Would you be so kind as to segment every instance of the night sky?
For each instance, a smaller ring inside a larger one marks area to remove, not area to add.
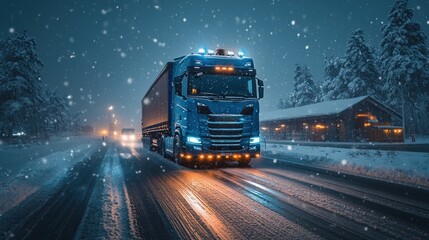
[[[39,54],[45,65],[42,71],[42,80],[49,88],[58,90],[69,97],[74,109],[84,111],[83,118],[87,123],[99,128],[107,125],[107,107],[113,104],[120,126],[132,126],[138,129],[140,124],[140,100],[165,63],[177,57],[194,52],[201,47],[212,49],[219,47],[235,50],[243,50],[247,56],[253,57],[259,78],[266,80],[266,96],[261,105],[263,111],[275,109],[279,98],[284,96],[292,90],[293,71],[296,63],[307,64],[318,83],[322,80],[324,55],[343,56],[348,35],[357,28],[363,29],[370,44],[379,47],[380,30],[386,19],[393,0],[330,0],[248,1],[217,0],[195,1],[111,1],[104,1],[0,0],[0,37],[4,38],[15,32],[28,30],[28,34],[36,38]],[[410,0],[409,7],[414,9],[414,20],[420,23],[425,33],[429,36],[429,0]]]

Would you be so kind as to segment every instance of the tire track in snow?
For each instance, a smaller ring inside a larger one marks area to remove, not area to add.
[[[71,239],[73,238],[83,216],[88,202],[94,187],[96,179],[95,174],[98,170],[107,148],[102,146],[95,154],[78,164],[74,169],[73,174],[58,192],[51,197],[41,208],[29,216],[25,223],[19,226],[14,235],[16,239]]]
[[[275,238],[302,239],[318,239],[317,235],[313,234],[262,205],[257,203],[212,177],[203,171],[184,168],[166,160],[151,152],[143,151],[143,155],[150,157],[150,161],[142,160],[149,163],[143,166],[152,168],[153,177],[146,176],[151,180],[146,184],[151,186],[168,219],[182,238],[199,239],[215,238],[226,239],[271,239]]]
[[[96,239],[100,238],[111,239],[126,239],[135,238],[129,224],[127,205],[127,196],[124,187],[123,176],[123,172],[119,163],[119,156],[116,148],[112,147],[113,143],[109,148],[103,161],[95,188],[88,205],[85,215],[75,239]]]
[[[370,239],[380,239],[385,237],[372,229],[364,230],[364,226],[341,216],[335,214],[324,209],[302,201],[293,196],[288,195],[255,182],[221,170],[222,171],[209,171],[210,174],[234,188],[250,198],[278,213],[288,219],[297,223],[324,238]]]

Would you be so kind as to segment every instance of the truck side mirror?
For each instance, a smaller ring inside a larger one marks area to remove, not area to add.
[[[257,78],[258,82],[258,91],[259,99],[262,99],[264,96],[264,84],[262,80],[258,79]]]

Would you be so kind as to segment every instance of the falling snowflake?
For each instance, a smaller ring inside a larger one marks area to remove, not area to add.
[[[306,45],[305,48],[307,51],[309,49],[309,45]]]
[[[273,159],[273,162],[274,164],[277,163],[277,159]]]
[[[187,22],[187,19],[185,18],[183,18],[183,22]]]
[[[293,26],[296,24],[295,20],[292,20],[291,23],[292,27]]]
[[[341,165],[343,165],[343,166],[347,164],[347,160],[343,159],[342,161],[341,159]]]
[[[288,145],[287,148],[287,150],[291,151],[292,150],[292,146],[290,145]]]
[[[143,101],[144,105],[149,105],[151,102],[149,98],[145,98]],[[149,160],[148,158],[147,160]]]
[[[14,33],[15,31],[16,30],[12,27],[10,28],[9,29],[9,33]]]
[[[132,84],[133,82],[133,80],[130,76],[127,80],[127,84]]]

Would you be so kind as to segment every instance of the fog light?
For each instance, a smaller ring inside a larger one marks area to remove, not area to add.
[[[180,155],[180,157],[184,158],[182,157],[186,156],[182,153]]]
[[[213,157],[213,155],[208,155],[208,159],[212,159]]]
[[[192,155],[188,155],[187,154],[186,159],[191,159],[192,157]]]
[[[217,155],[217,158],[220,159],[221,157],[221,155]]]
[[[248,158],[251,156],[249,154],[245,154],[245,157]]]
[[[260,156],[260,154],[256,154],[256,157],[259,158]]]
[[[199,157],[200,159],[204,159],[204,155],[200,155]]]

